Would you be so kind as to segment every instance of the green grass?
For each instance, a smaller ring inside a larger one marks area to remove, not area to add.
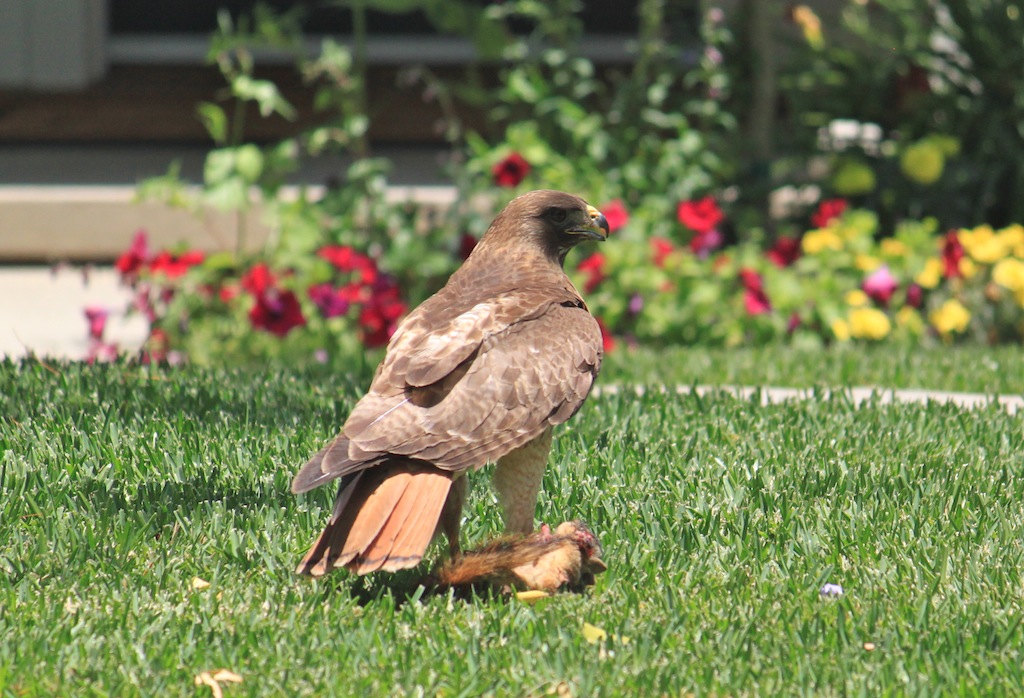
[[[293,567],[322,525],[334,493],[326,488],[296,499],[287,491],[294,469],[339,426],[368,376],[337,377],[320,371],[210,372],[29,364],[0,366],[0,696],[211,695],[192,681],[200,671],[227,667],[244,677],[224,695],[546,695],[564,681],[574,695],[766,695],[909,694],[1014,695],[1024,690],[1022,615],[1024,552],[1024,432],[1021,419],[992,408],[971,412],[944,405],[870,405],[856,410],[845,398],[767,406],[728,397],[606,395],[592,401],[558,434],[538,512],[540,521],[585,518],[601,538],[609,568],[588,596],[560,596],[533,607],[496,598],[421,597],[407,584],[413,575],[334,576],[316,581],[293,576]],[[1018,388],[1024,372],[1012,351],[989,359],[964,350],[954,380],[939,353],[895,369],[886,353],[819,357],[824,370],[774,352],[772,373],[757,377],[755,352],[673,352],[657,375],[653,357],[611,361],[609,377],[625,381],[630,362],[639,374],[695,382],[822,383],[840,366],[849,383],[871,383],[899,374],[901,384],[988,390]],[[478,475],[466,513],[465,541],[478,542],[501,528],[484,471]],[[591,645],[581,631],[586,621],[617,637]],[[823,600],[817,592],[825,582],[843,585],[843,597]],[[985,361],[998,361],[1016,374],[994,378]],[[191,588],[194,576],[212,582],[205,590]]]

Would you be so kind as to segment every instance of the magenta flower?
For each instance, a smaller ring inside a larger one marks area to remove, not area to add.
[[[107,320],[109,316],[109,309],[97,306],[89,306],[84,309],[84,314],[88,324],[89,337],[94,340],[101,341],[104,333]]]
[[[906,303],[911,307],[918,309],[922,307],[923,301],[923,288],[917,284],[912,284],[907,288],[906,295]]]
[[[308,292],[309,297],[317,307],[324,318],[330,318],[340,316],[347,313],[351,305],[347,294],[335,288],[329,283],[321,283],[309,287]]]
[[[892,296],[899,286],[899,283],[889,270],[887,266],[883,265],[865,279],[862,284],[862,289],[867,296],[883,307],[887,306]]]
[[[746,311],[749,315],[757,315],[769,313],[772,307],[763,287],[763,280],[760,274],[749,268],[742,268],[739,272],[739,277],[744,289],[744,304]]]
[[[711,252],[721,246],[723,239],[722,235],[715,229],[711,229],[703,232],[696,233],[689,243],[690,248],[693,253],[702,259],[707,257]]]

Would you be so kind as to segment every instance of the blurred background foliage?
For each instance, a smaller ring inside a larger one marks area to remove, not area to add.
[[[846,313],[845,296],[881,265],[901,272],[902,296],[929,259],[945,260],[944,232],[986,224],[1001,230],[1024,219],[1024,70],[1024,45],[1019,3],[1006,0],[693,1],[639,0],[629,62],[597,63],[583,49],[585,4],[579,0],[476,2],[468,0],[341,0],[280,11],[264,4],[242,17],[223,12],[207,58],[225,77],[225,99],[197,106],[213,144],[200,188],[188,187],[174,172],[144,184],[139,192],[183,206],[236,211],[242,233],[257,201],[276,235],[259,256],[227,251],[192,266],[183,282],[148,272],[146,263],[129,281],[143,286],[161,345],[177,347],[183,356],[265,355],[275,343],[264,336],[248,340],[256,307],[274,308],[278,293],[294,292],[304,331],[284,342],[305,355],[379,335],[379,320],[366,327],[371,283],[356,294],[349,269],[325,263],[324,249],[346,248],[370,259],[384,289],[399,288],[404,303],[413,306],[439,287],[484,231],[495,211],[518,192],[541,187],[572,190],[619,214],[615,247],[580,270],[611,333],[651,341],[732,344],[801,336],[794,323],[821,342],[850,339],[834,329]],[[457,191],[454,205],[439,211],[388,199],[389,161],[375,157],[368,129],[366,45],[374,13],[413,14],[428,18],[440,32],[470,38],[480,57],[457,79],[442,79],[424,65],[409,65],[402,83],[440,105],[444,117],[436,126],[450,147],[448,171]],[[318,125],[280,143],[256,144],[246,138],[246,115],[293,118],[295,110],[271,81],[257,78],[254,55],[268,47],[291,52],[319,111]],[[787,243],[795,251],[828,222],[864,232],[850,254],[781,265],[806,272],[780,278],[764,253]],[[351,164],[320,191],[282,197],[284,178],[304,160],[328,153],[348,154]],[[328,38],[308,56],[301,21],[310,7],[342,13],[350,20],[352,40],[346,45]],[[328,317],[306,290],[324,284],[347,296],[347,311]],[[967,336],[1019,339],[1019,313],[1011,313],[1003,329],[977,328]],[[245,280],[256,264],[273,270],[275,282],[263,299]],[[882,241],[920,230],[901,261],[881,253]],[[699,200],[715,208],[713,224],[694,223],[683,210]],[[245,290],[216,304],[194,288]],[[848,220],[821,215],[828,201],[842,201]],[[475,129],[467,126],[467,110],[486,116]],[[955,333],[933,330],[930,336],[947,342]],[[787,312],[781,313],[769,302],[772,290]],[[958,286],[941,297],[961,301]]]

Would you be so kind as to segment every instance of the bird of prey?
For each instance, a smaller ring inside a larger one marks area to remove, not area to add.
[[[325,529],[298,566],[297,573],[320,576],[339,566],[359,574],[412,567],[419,563],[436,532],[445,532],[452,556],[459,553],[459,528],[468,471],[496,461],[493,483],[504,513],[506,533],[532,533],[536,501],[550,448],[552,427],[571,418],[587,397],[601,365],[603,349],[601,329],[563,269],[566,254],[581,241],[606,239],[609,229],[605,216],[578,196],[544,189],[517,196],[495,219],[468,258],[441,290],[418,306],[399,325],[366,395],[358,401],[338,436],[309,460],[293,479],[292,492],[301,493],[340,478],[339,492]]]

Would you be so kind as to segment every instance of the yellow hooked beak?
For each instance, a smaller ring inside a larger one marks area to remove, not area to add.
[[[607,219],[599,210],[592,206],[588,205],[587,212],[589,219],[587,223],[577,228],[572,229],[571,232],[577,233],[594,240],[603,241],[607,239],[609,232],[609,225]]]

